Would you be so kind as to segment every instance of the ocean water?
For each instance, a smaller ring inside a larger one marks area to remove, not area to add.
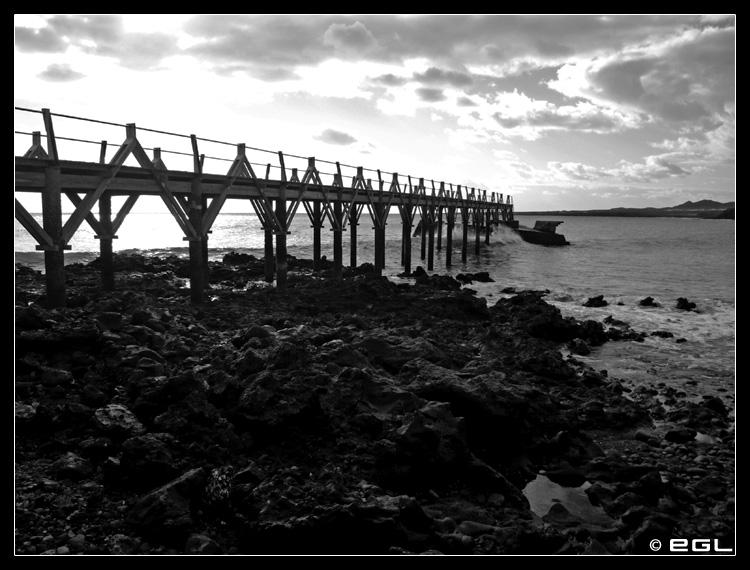
[[[580,359],[632,385],[672,386],[697,399],[707,395],[718,395],[734,410],[735,381],[736,247],[734,220],[554,216],[545,218],[564,222],[557,229],[571,242],[569,246],[547,247],[526,243],[514,232],[502,227],[492,234],[490,246],[482,243],[480,254],[474,254],[474,235],[470,235],[467,263],[461,263],[461,229],[454,230],[452,268],[446,270],[445,226],[442,249],[435,252],[433,273],[452,274],[487,271],[494,282],[468,285],[491,304],[506,295],[504,288],[547,290],[546,300],[558,307],[565,316],[602,321],[608,317],[627,322],[635,331],[669,331],[674,338],[648,337],[645,342],[611,342]],[[122,226],[114,243],[114,250],[157,255],[188,255],[188,249],[177,224],[166,210],[162,213],[131,213]],[[254,213],[223,213],[218,216],[209,238],[209,259],[218,260],[231,251],[264,256],[264,234]],[[401,219],[396,211],[387,218],[385,275],[394,280],[401,280]],[[304,209],[298,210],[287,239],[288,254],[301,258],[312,258],[312,230]],[[98,257],[99,243],[85,223],[70,242],[72,249],[66,253],[66,263],[87,262]],[[15,261],[43,270],[43,254],[34,250],[36,244],[17,220],[15,224]],[[358,225],[357,264],[374,261],[372,220],[365,209]],[[427,259],[421,259],[420,238],[412,238],[412,268],[427,267]],[[328,225],[322,232],[322,254],[332,259],[333,233]],[[586,300],[600,294],[608,304],[602,308],[583,307]],[[695,312],[676,309],[678,297],[696,303]],[[343,263],[349,266],[349,232],[344,232]],[[638,301],[651,296],[659,307],[641,307]],[[516,216],[521,224],[531,226],[538,217]]]

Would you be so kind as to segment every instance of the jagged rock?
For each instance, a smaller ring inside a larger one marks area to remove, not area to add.
[[[132,435],[139,435],[145,432],[146,429],[131,411],[124,406],[119,404],[111,404],[95,410],[95,419],[99,426],[104,432],[112,434],[116,436],[125,437]]]

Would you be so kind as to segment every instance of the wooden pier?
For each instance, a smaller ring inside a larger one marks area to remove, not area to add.
[[[98,162],[65,160],[59,155],[57,142],[77,140],[54,135],[53,117],[85,121],[92,120],[50,113],[49,109],[35,110],[16,108],[19,112],[41,113],[45,132],[29,131],[30,146],[23,156],[15,156],[15,217],[38,243],[37,249],[44,253],[48,305],[59,308],[66,304],[64,254],[70,241],[84,222],[88,223],[99,241],[103,289],[114,289],[113,239],[140,196],[159,196],[182,231],[189,247],[191,301],[203,303],[208,282],[208,236],[219,213],[228,200],[249,200],[265,233],[266,280],[284,292],[287,285],[287,234],[301,204],[312,224],[314,268],[321,268],[321,231],[327,220],[333,233],[333,278],[341,278],[343,265],[343,232],[350,230],[350,266],[357,266],[358,225],[365,206],[374,227],[374,271],[380,275],[385,265],[385,228],[394,208],[402,225],[402,265],[406,274],[411,273],[412,231],[417,213],[421,219],[421,258],[427,260],[427,270],[434,270],[434,249],[441,250],[445,225],[445,266],[452,266],[453,232],[460,219],[463,234],[461,260],[466,263],[469,227],[476,228],[474,251],[479,255],[482,239],[489,245],[492,226],[513,223],[512,198],[482,190],[413,178],[392,173],[387,181],[379,169],[375,171],[376,179],[365,177],[365,168],[335,165],[335,172],[327,175],[320,171],[314,157],[306,158],[304,169],[285,165],[291,155],[274,152],[278,165],[267,163],[262,177],[255,171],[264,167],[248,159],[249,148],[243,143],[235,144],[235,154],[226,173],[210,173],[205,169],[206,155],[199,153],[198,143],[218,141],[137,128],[135,124],[113,125],[124,129],[124,139],[112,158],[106,161],[107,141],[100,141]],[[170,170],[165,163],[162,147],[144,148],[138,140],[139,131],[190,139],[189,152],[179,153],[192,158],[192,171]],[[18,193],[35,193],[41,196],[43,223],[39,224],[18,199]],[[71,201],[75,211],[63,222],[62,195]],[[112,211],[112,197],[125,197],[118,212]],[[352,169],[351,182],[347,186],[341,168]],[[326,184],[322,176],[332,177]]]

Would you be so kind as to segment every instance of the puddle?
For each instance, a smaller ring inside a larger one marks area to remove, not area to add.
[[[523,489],[523,493],[529,502],[532,512],[541,517],[545,516],[553,505],[560,504],[569,512],[588,523],[605,526],[610,525],[615,521],[606,514],[602,508],[592,505],[585,491],[591,484],[587,482],[578,487],[565,487],[553,482],[544,475],[540,474]]]

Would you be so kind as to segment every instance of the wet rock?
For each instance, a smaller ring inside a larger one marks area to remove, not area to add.
[[[696,310],[696,304],[684,298],[681,297],[677,299],[676,308],[681,310],[692,311]]]
[[[581,339],[575,338],[568,344],[568,348],[572,353],[583,356],[586,356],[590,354],[591,350],[587,343]]]
[[[478,272],[474,273],[460,273],[456,275],[456,280],[465,285],[473,283],[474,281],[481,282],[493,282],[493,279],[491,279],[488,272]]]
[[[608,305],[608,302],[604,300],[603,295],[599,295],[594,297],[590,297],[586,302],[584,302],[583,306],[588,307],[603,307]]]

